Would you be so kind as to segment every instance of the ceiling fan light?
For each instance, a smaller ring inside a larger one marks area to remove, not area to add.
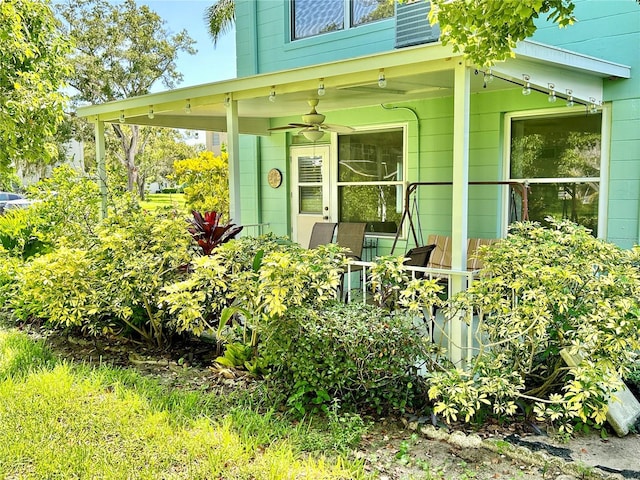
[[[305,130],[301,131],[302,135],[308,140],[314,142],[319,140],[324,136],[324,132],[317,130],[313,129],[315,130]]]

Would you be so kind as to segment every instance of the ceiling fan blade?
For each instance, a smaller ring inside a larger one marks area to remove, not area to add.
[[[319,127],[324,130],[339,133],[349,133],[355,131],[355,129],[351,127],[342,125],[327,124],[323,124]]]
[[[270,131],[284,130],[300,128],[304,128],[310,126],[309,124],[295,123],[291,123],[287,125],[286,126],[274,127],[267,129]]]

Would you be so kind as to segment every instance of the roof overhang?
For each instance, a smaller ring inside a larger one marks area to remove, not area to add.
[[[238,127],[240,133],[268,135],[271,118],[293,116],[297,118],[308,109],[306,102],[309,98],[317,98],[318,86],[322,78],[326,92],[319,103],[323,113],[386,103],[402,103],[420,99],[452,96],[455,64],[464,60],[449,47],[434,43],[345,60],[188,87],[79,108],[77,114],[94,122],[122,123],[200,130],[227,131],[225,99],[238,101]],[[525,41],[518,45],[514,57],[493,67],[495,75],[506,80],[484,84],[482,75],[472,76],[471,92],[513,88],[513,83],[522,84],[523,75],[529,75],[531,85],[546,90],[551,82],[560,95],[571,89],[574,99],[589,102],[602,103],[603,78],[630,78],[630,67],[533,42]],[[382,70],[387,80],[387,88],[378,87],[378,76]],[[272,89],[275,93],[275,102],[268,101]]]

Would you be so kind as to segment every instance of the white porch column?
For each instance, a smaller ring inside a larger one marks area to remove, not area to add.
[[[469,133],[470,93],[470,70],[463,59],[458,59],[455,66],[453,127],[453,165],[452,208],[452,270],[465,271],[467,262],[468,212]],[[457,364],[462,360],[463,356],[461,347],[464,342],[461,321],[456,320],[450,323],[450,343],[449,347],[450,359]],[[465,288],[463,277],[453,276],[451,288],[451,293],[455,294]]]
[[[107,214],[107,179],[105,155],[105,145],[104,122],[99,120],[96,117],[95,128],[96,158],[97,164],[97,171],[98,183],[100,191],[101,201],[101,214],[102,218],[106,218]]]
[[[237,100],[232,98],[228,105],[226,118],[227,124],[227,146],[229,170],[229,197],[230,202],[229,207],[230,220],[237,225],[242,225],[240,205],[240,171],[239,148],[238,108]]]

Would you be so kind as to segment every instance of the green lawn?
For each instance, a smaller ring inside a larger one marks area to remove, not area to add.
[[[40,479],[46,478],[139,479],[264,479],[303,478],[324,479],[365,478],[362,465],[351,463],[337,456],[326,458],[320,452],[331,452],[331,443],[344,435],[344,425],[340,424],[333,434],[319,435],[303,423],[296,426],[271,412],[259,412],[251,407],[248,396],[240,402],[203,392],[171,390],[132,371],[103,367],[78,366],[56,360],[43,343],[34,341],[21,332],[0,329],[0,439],[0,478]],[[303,453],[310,441],[315,441],[315,454]]]
[[[158,193],[156,194],[148,194],[145,201],[140,202],[142,207],[149,210],[166,207],[170,207],[180,209],[185,209],[185,199],[184,194],[178,193],[170,193],[168,194]]]

